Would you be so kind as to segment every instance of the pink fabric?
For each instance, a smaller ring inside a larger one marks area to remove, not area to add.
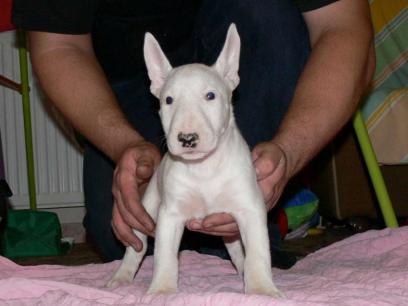
[[[292,269],[286,271],[274,269],[274,277],[276,284],[288,297],[282,301],[263,296],[244,295],[242,279],[238,276],[230,263],[215,257],[188,251],[182,252],[180,256],[180,274],[179,293],[170,295],[148,296],[143,294],[147,288],[151,279],[152,265],[152,257],[147,257],[133,283],[113,290],[103,287],[120,262],[70,267],[46,265],[25,267],[17,265],[5,258],[0,258],[0,305],[160,305],[318,305],[408,305],[408,227],[378,231],[370,231],[341,241],[310,255],[296,264]]]

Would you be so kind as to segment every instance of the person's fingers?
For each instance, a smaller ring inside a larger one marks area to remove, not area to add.
[[[263,150],[261,144],[259,144],[255,146],[251,152],[252,161],[254,162],[255,160],[259,158],[259,156],[262,152]]]
[[[231,237],[235,236],[240,233],[235,231],[233,232],[220,232],[214,231],[202,230],[198,230],[194,232],[197,232],[205,234],[214,236]]]
[[[201,221],[199,220],[194,220],[187,221],[186,226],[187,228],[192,231],[199,231],[218,232],[235,233],[239,232],[239,228],[236,222],[232,218],[232,222],[224,224],[218,225],[214,225],[210,227],[204,227]]]
[[[256,169],[258,181],[266,178],[271,175],[285,164],[286,158],[284,151],[278,145],[270,143],[261,143],[254,148],[252,152],[252,156],[254,165]]]
[[[123,241],[129,244],[130,245],[138,252],[142,251],[143,245],[143,244],[140,239],[136,236],[134,234],[130,227],[126,226],[122,226],[124,227],[119,227],[119,229],[121,233],[121,237],[122,237],[121,241]]]
[[[196,231],[197,230],[201,230],[203,228],[202,224],[202,220],[194,219],[186,222],[186,227],[190,230]]]
[[[138,185],[138,190],[139,198],[142,199],[145,192],[148,186],[149,182],[146,181],[145,183],[142,183]]]
[[[128,216],[126,220],[128,220],[133,223],[128,224],[133,227],[134,223],[132,220],[136,219],[144,228],[143,232],[147,232],[149,233],[153,231],[155,226],[152,219],[141,204],[139,194],[137,188],[136,182],[133,180],[129,180],[125,175],[117,177],[118,182],[117,186],[120,186],[119,194],[118,198],[122,200],[123,204],[122,208],[128,212],[122,210],[121,213],[123,216],[128,214],[130,212],[131,216]]]
[[[266,202],[266,207],[268,211],[275,207],[283,191],[283,187],[285,186],[277,186],[273,191]]]
[[[111,227],[113,231],[116,238],[126,247],[130,246],[129,245],[129,243],[123,240],[123,239],[122,235],[118,232],[117,231],[113,223],[113,221],[111,221]]]
[[[112,228],[117,238],[126,246],[130,245],[137,251],[141,251],[143,246],[142,242],[140,240],[137,236],[135,236],[131,228],[124,222],[123,221],[120,214],[118,210],[118,206],[114,204],[112,214]]]
[[[121,216],[123,220],[130,228],[135,229],[144,234],[148,236],[154,236],[153,232],[147,231],[146,230],[146,229],[137,219],[133,217],[125,210],[121,209],[122,206],[118,206],[118,209]]]
[[[232,222],[234,223],[230,223],[206,228],[205,226],[203,229],[204,231],[213,232],[220,232],[231,233],[235,233],[239,232],[239,228],[237,224],[238,223]]]
[[[203,219],[202,224],[203,228],[210,228],[216,226],[224,225],[226,224],[235,223],[235,219],[230,214],[226,213],[215,213],[217,214],[212,214],[207,216]]]
[[[123,220],[129,227],[134,228],[140,224],[133,215],[128,212],[126,207],[123,201],[122,196],[119,190],[115,188],[112,188],[112,193],[114,196],[115,201],[114,204],[114,208],[120,215]]]
[[[151,234],[154,230],[155,229],[155,225],[153,220],[149,214],[147,213],[145,209],[140,203],[130,199],[129,200],[128,198],[127,203],[125,199],[125,204],[127,208],[135,218],[138,222],[142,228],[141,231],[147,233]],[[138,229],[140,228],[136,227],[134,228]]]
[[[128,149],[124,152],[114,172],[112,191],[115,201],[112,216],[112,227],[115,234],[121,242],[127,245],[131,245],[137,250],[141,250],[142,243],[132,230],[135,229],[147,235],[153,235],[155,224],[140,202],[140,193],[143,192],[156,167],[160,162],[161,157],[160,152],[154,145],[147,142],[142,142]]]
[[[135,229],[141,232],[146,235],[154,237],[154,232],[149,231],[151,232],[146,231],[145,226],[144,226],[134,217],[127,211],[123,203],[122,199],[121,194],[114,189],[112,190],[113,194],[115,195],[115,199],[114,206],[115,211],[119,213],[122,219],[130,228]]]
[[[270,178],[266,178],[266,179],[257,182],[262,192],[265,204],[266,203],[267,203],[273,195],[274,191],[274,187],[272,183]]]
[[[220,236],[233,236],[239,234],[239,229],[237,224],[234,219],[230,214],[224,213],[213,214],[208,216],[202,220],[196,219],[191,220],[186,223],[187,228],[190,230],[206,234]]]

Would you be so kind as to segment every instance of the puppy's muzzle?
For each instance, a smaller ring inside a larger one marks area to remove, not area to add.
[[[197,145],[199,141],[199,135],[196,133],[184,133],[180,132],[177,137],[178,141],[182,144],[182,147],[191,148],[195,148]]]

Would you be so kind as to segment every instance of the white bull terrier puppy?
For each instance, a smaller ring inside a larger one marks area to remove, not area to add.
[[[225,241],[227,249],[238,273],[244,274],[245,292],[252,294],[264,294],[280,298],[281,294],[272,281],[271,259],[267,227],[267,213],[261,191],[257,183],[256,174],[251,158],[250,151],[235,123],[231,101],[232,93],[239,83],[238,69],[239,65],[240,39],[234,23],[229,28],[224,47],[215,64],[211,67],[200,64],[190,64],[173,68],[163,53],[158,43],[150,33],[145,34],[144,55],[151,84],[151,91],[160,101],[160,116],[167,140],[168,151],[152,178],[144,195],[142,202],[146,210],[157,223],[155,239],[153,278],[148,293],[153,294],[176,292],[178,283],[178,249],[186,221],[193,219],[201,219],[210,214],[219,213],[229,213],[234,217],[239,227],[241,238],[233,242]],[[132,247],[128,247],[121,265],[107,286],[115,287],[132,281],[146,251],[146,236],[135,230],[135,234],[140,238],[144,246],[142,252],[136,252]]]

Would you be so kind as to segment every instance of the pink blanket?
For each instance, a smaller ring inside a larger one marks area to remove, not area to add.
[[[180,254],[180,270],[179,293],[170,295],[148,296],[143,294],[149,285],[152,269],[152,257],[147,257],[133,283],[113,290],[107,289],[104,285],[118,266],[119,262],[72,267],[46,265],[25,267],[17,265],[5,258],[0,258],[0,305],[160,305],[337,305],[408,305],[408,227],[367,232],[347,239],[320,250],[300,261],[291,269],[286,271],[274,269],[275,284],[288,296],[283,301],[263,296],[244,295],[242,279],[236,275],[231,264],[216,257],[185,251]]]

